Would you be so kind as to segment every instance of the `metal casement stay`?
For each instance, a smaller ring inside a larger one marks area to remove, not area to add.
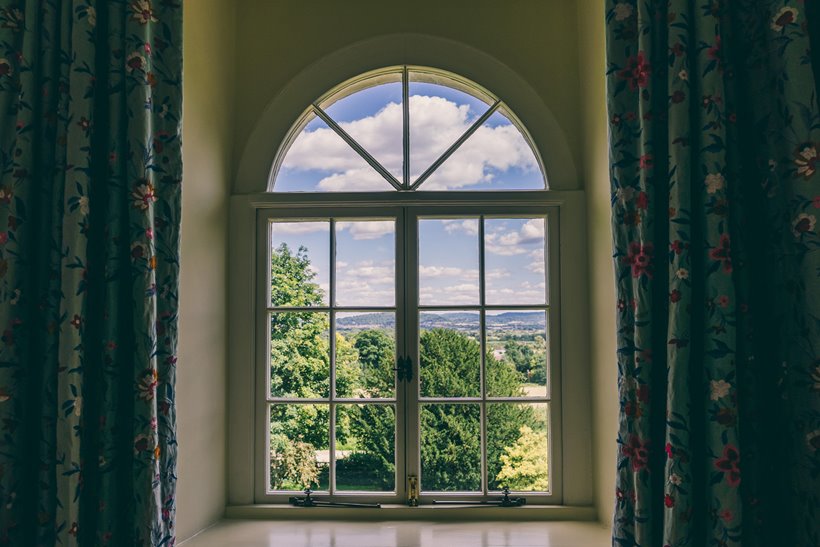
[[[504,507],[521,507],[526,505],[526,497],[514,497],[510,496],[510,489],[505,486],[502,490],[502,497],[497,500],[433,500],[432,504],[441,505],[457,505],[483,507],[489,506]]]
[[[381,504],[377,503],[363,503],[341,502],[319,500],[312,497],[313,491],[309,488],[304,490],[305,497],[291,496],[288,500],[290,504],[296,507],[331,507],[364,508],[381,508]]]

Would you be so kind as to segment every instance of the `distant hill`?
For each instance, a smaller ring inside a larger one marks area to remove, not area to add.
[[[506,312],[496,315],[486,315],[487,327],[492,330],[543,330],[545,325],[545,316],[543,311],[528,311],[524,312]],[[479,322],[479,314],[475,312],[461,312],[444,314],[433,312],[421,312],[421,329],[444,328],[456,330],[474,330]],[[339,317],[337,321],[337,329],[342,332],[377,328],[390,329],[394,328],[395,322],[394,313],[382,312],[370,313]]]

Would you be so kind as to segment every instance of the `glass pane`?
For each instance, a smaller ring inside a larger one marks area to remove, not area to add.
[[[339,398],[395,398],[395,312],[363,313],[336,313],[336,393]]]
[[[275,180],[274,192],[329,192],[352,191],[390,191],[395,189],[334,131],[319,118],[311,115],[312,119],[295,139],[286,153]]]
[[[487,355],[486,359],[487,395],[491,397],[547,397],[547,368],[548,362],[546,320],[546,311],[502,311],[494,310],[486,312],[485,318]]]
[[[480,397],[480,315],[476,312],[462,311],[420,312],[419,367],[421,397]]]
[[[485,219],[485,255],[486,303],[491,305],[530,304],[544,304],[546,299],[545,254],[545,218]]]
[[[391,405],[341,405],[337,406],[336,437],[336,489],[344,491],[375,491],[382,492],[395,490],[395,432],[396,424],[395,407]]]
[[[327,312],[275,312],[270,314],[271,328],[270,358],[271,372],[271,395],[275,397],[314,398],[327,398],[329,394],[329,349],[329,317]]]
[[[479,305],[479,279],[478,218],[459,218],[457,219],[420,219],[418,223],[419,236],[419,297],[421,305],[441,306],[446,305]]]
[[[340,221],[336,223],[336,289],[335,304],[339,306],[394,306],[395,299],[395,220],[370,220]]]
[[[479,491],[481,487],[480,404],[423,404],[420,411],[421,443],[421,476],[420,483],[422,491]]]
[[[270,481],[269,486],[271,490],[303,490],[307,488],[318,490],[328,490],[330,453],[329,446],[329,405],[321,404],[276,404],[270,406]]]
[[[492,101],[489,97],[477,97],[464,91],[452,87],[452,82],[445,78],[421,73],[411,72],[409,86],[410,154],[410,180],[414,181],[458,139],[487,111]]]
[[[400,182],[403,178],[403,110],[401,74],[388,75],[396,81],[382,83],[358,90],[339,99],[326,107],[322,106],[326,113]],[[331,97],[328,102],[333,101],[335,97]],[[375,81],[384,81],[384,77]]]
[[[545,181],[534,153],[524,136],[505,114],[498,110],[448,158],[418,189],[425,190],[536,190],[545,188]]]
[[[271,255],[271,305],[276,306],[326,306],[328,301],[330,268],[329,263],[330,252],[329,221],[276,221],[271,223],[270,235]]]
[[[507,487],[512,491],[545,492],[549,490],[548,455],[548,405],[544,403],[534,404],[494,403],[487,406],[487,441],[488,489],[497,491]]]

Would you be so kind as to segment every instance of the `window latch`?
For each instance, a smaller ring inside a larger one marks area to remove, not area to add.
[[[289,503],[296,507],[341,507],[364,508],[380,508],[381,504],[359,503],[335,502],[314,499],[312,496],[313,491],[307,488],[304,492],[305,496],[301,497],[293,496],[289,498]]]
[[[397,366],[393,369],[397,372],[398,381],[405,381],[409,382],[413,380],[413,375],[412,362],[409,357],[399,357],[396,362]]]
[[[509,488],[505,486],[502,490],[502,495],[501,499],[497,500],[467,501],[453,500],[434,500],[432,503],[442,505],[467,505],[486,506],[509,507],[519,507],[526,504],[526,498],[522,497],[511,497]]]

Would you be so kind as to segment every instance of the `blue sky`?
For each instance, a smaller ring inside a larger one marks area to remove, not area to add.
[[[456,189],[485,190],[533,189],[544,188],[544,183],[534,155],[521,134],[502,112],[495,112],[420,188],[426,190],[452,190]],[[391,190],[390,186],[340,138],[320,120],[313,118],[294,141],[284,160],[276,181],[275,191],[374,191]],[[425,170],[485,112],[489,105],[467,93],[441,85],[410,81],[410,169],[412,181]],[[400,181],[403,172],[402,135],[403,114],[400,82],[391,82],[361,90],[326,107],[326,112]]]
[[[419,296],[421,305],[454,307],[479,304],[479,219],[475,217],[446,218],[423,218],[419,220]],[[546,303],[544,263],[545,219],[541,217],[529,218],[485,218],[485,303],[492,305],[542,305]],[[395,221],[390,219],[340,221],[336,223],[336,271],[337,285],[336,304],[340,306],[379,306],[390,307],[395,305]],[[317,279],[327,295],[330,269],[329,244],[329,222],[274,222],[271,231],[271,245],[276,249],[283,241],[293,250],[305,246]]]

